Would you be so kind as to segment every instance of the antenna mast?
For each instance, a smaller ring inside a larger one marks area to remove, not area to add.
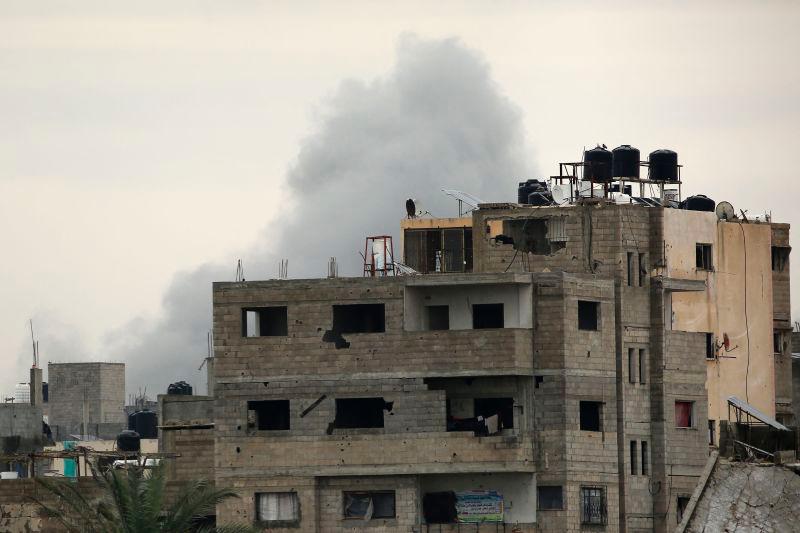
[[[29,323],[30,327],[32,344],[32,355],[33,363],[32,368],[38,368],[38,343],[35,339],[34,334],[32,319],[29,319]]]

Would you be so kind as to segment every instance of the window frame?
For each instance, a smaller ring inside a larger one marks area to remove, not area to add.
[[[636,355],[636,348],[630,347],[628,349],[628,364],[629,380],[628,380],[630,384],[636,384],[637,380]]]
[[[603,422],[604,410],[603,408],[604,402],[589,400],[579,400],[579,427],[580,431],[595,432],[603,432],[604,425]],[[584,420],[583,407],[585,405],[597,405],[597,416],[598,422],[597,429],[586,429],[583,424]]]
[[[634,476],[638,475],[638,457],[639,453],[638,448],[638,444],[636,440],[631,440],[629,445],[630,451],[629,455],[630,457],[630,475]]]
[[[648,441],[643,440],[641,443],[641,466],[640,470],[642,476],[649,476],[649,452]]]
[[[257,338],[286,337],[289,335],[288,318],[288,305],[264,305],[262,306],[241,307],[241,334],[242,338]],[[280,333],[275,333],[264,334],[261,330],[262,316],[262,312],[269,312],[272,311],[278,311],[282,316],[278,317],[279,322],[277,323]],[[255,313],[255,325],[258,330],[258,335],[250,335],[248,329],[248,313]]]
[[[674,404],[675,406],[675,414],[674,427],[677,429],[692,429],[696,427],[695,405],[695,401],[685,400],[675,400]],[[678,416],[677,410],[678,404],[689,404],[689,426],[678,426]]]
[[[595,486],[580,486],[581,525],[603,525],[607,524],[608,513],[605,487]],[[599,511],[596,517],[594,512],[590,508],[591,504],[586,498],[598,499]]]
[[[255,510],[254,514],[255,518],[254,522],[259,525],[274,527],[296,527],[300,525],[301,518],[300,501],[298,491],[268,491],[264,492],[255,492],[254,499]],[[262,496],[273,495],[282,495],[289,494],[293,495],[294,503],[294,517],[290,519],[282,519],[268,520],[262,519],[261,515],[259,498]]]
[[[634,280],[635,275],[634,272],[634,253],[629,251],[626,254],[627,279],[627,286],[632,287],[635,285]]]
[[[714,267],[713,256],[713,243],[702,243],[698,242],[696,245],[696,270],[701,271],[713,271]]]
[[[600,331],[601,327],[601,307],[599,301],[591,300],[581,300],[577,300],[578,330],[581,331]],[[585,313],[589,311],[587,307],[590,305],[594,310],[594,315],[593,319],[587,317]],[[583,327],[589,325],[588,322],[593,322],[593,327]]]
[[[564,500],[564,491],[563,485],[537,485],[537,492],[536,511],[556,511],[565,509]],[[542,506],[542,497],[541,499],[542,489],[557,489],[559,493],[558,502],[558,506]]]
[[[648,367],[647,360],[647,350],[644,348],[638,348],[638,364],[639,384],[644,385],[647,383],[647,371]]]
[[[392,516],[371,516],[368,521],[379,520],[391,520],[397,518],[397,498],[395,490],[358,490],[352,491],[342,490],[342,513],[341,515],[343,520],[354,520],[367,521],[364,517],[362,516],[347,516],[347,495],[365,495],[372,499],[376,495],[391,495],[393,514]],[[373,502],[373,509],[375,506]]]

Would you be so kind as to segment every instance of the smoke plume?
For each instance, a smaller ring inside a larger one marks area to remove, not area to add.
[[[405,216],[405,199],[416,198],[435,216],[456,216],[457,202],[441,193],[440,188],[453,188],[469,192],[486,201],[514,200],[515,183],[531,171],[526,155],[521,113],[498,89],[483,58],[454,39],[429,41],[406,35],[398,42],[396,64],[386,76],[369,82],[352,80],[344,81],[323,105],[313,133],[303,141],[286,179],[292,198],[291,210],[262,232],[261,239],[243,256],[246,279],[275,278],[279,258],[289,259],[289,278],[326,276],[328,257],[338,258],[340,275],[361,275],[361,255],[366,235],[387,234],[398,235],[399,220]],[[233,280],[233,259],[223,264],[206,264],[194,270],[176,274],[163,299],[163,316],[157,321],[135,319],[128,326],[107,336],[108,359],[126,361],[129,393],[147,384],[148,392],[161,393],[169,382],[183,379],[198,384],[203,380],[197,368],[206,352],[206,334],[211,322],[211,281]]]

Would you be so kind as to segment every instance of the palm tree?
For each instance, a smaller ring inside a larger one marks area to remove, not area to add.
[[[134,467],[122,469],[111,469],[99,475],[92,466],[92,477],[99,487],[100,498],[85,495],[70,481],[36,478],[38,483],[55,498],[56,505],[52,506],[34,498],[47,514],[62,523],[70,533],[152,533],[156,532],[181,533],[245,533],[258,531],[249,525],[206,526],[201,523],[204,518],[215,513],[216,504],[238,496],[232,489],[216,489],[205,480],[190,482],[183,486],[171,505],[166,507],[165,496],[166,480],[164,468],[159,466],[153,468]]]

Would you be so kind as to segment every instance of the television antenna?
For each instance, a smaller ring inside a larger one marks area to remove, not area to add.
[[[459,217],[461,217],[465,214],[473,210],[477,209],[479,204],[484,202],[473,195],[462,191],[451,189],[443,189],[440,190],[447,195],[453,197],[458,201],[459,211]],[[465,205],[471,209],[464,210]]]

